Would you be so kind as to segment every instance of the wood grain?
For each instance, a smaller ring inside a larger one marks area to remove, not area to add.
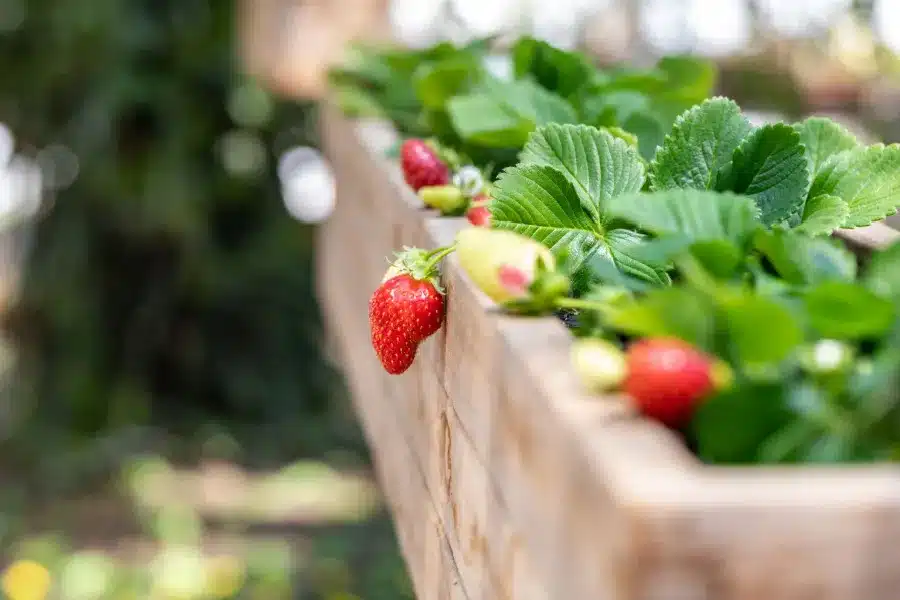
[[[318,287],[327,325],[336,345],[390,505],[419,598],[613,600],[894,600],[900,587],[900,473],[894,468],[872,467],[726,469],[701,465],[670,432],[636,416],[625,398],[586,396],[570,366],[571,335],[556,319],[505,317],[473,286],[452,257],[444,263],[443,282],[448,294],[445,328],[421,346],[415,365],[403,376],[386,376],[369,346],[366,302],[385,269],[384,256],[404,244],[435,247],[449,243],[464,222],[426,212],[382,151],[392,143],[390,132],[378,124],[350,122],[328,106],[323,110],[322,137],[338,181],[338,209],[320,232]],[[863,247],[886,241],[884,225],[844,233]]]

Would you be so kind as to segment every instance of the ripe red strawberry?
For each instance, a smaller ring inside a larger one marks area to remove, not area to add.
[[[419,344],[442,326],[444,311],[444,296],[436,285],[435,258],[438,252],[428,253],[418,249],[406,249],[391,266],[385,279],[372,295],[369,304],[369,316],[372,344],[385,370],[391,374],[400,374],[406,371],[413,362]]]
[[[676,429],[686,424],[692,416],[695,406],[719,386],[722,364],[684,341],[673,338],[649,338],[632,343],[626,354],[627,374],[622,388],[635,402],[642,413]]]
[[[422,140],[413,138],[407,140],[402,144],[400,152],[401,165],[405,181],[417,192],[424,186],[438,186],[447,185],[450,181],[450,171],[446,164],[438,157],[437,153]]]
[[[480,195],[473,199],[472,203],[466,215],[467,219],[472,225],[480,227],[490,227],[491,219],[491,214],[487,205],[489,198],[484,195]]]

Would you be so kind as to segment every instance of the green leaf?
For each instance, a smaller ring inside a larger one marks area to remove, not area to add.
[[[737,362],[743,365],[757,367],[777,364],[787,358],[792,351],[803,341],[803,331],[798,321],[786,307],[773,298],[747,293],[727,297],[722,303],[722,307],[730,348]]]
[[[758,210],[752,198],[728,193],[694,190],[680,190],[676,189],[661,192],[635,194],[613,198],[606,204],[609,215],[632,223],[641,229],[657,235],[680,235],[691,241],[724,239],[733,241],[740,245],[760,226],[757,220]]]
[[[534,123],[523,116],[514,112],[487,94],[478,93],[453,98],[448,101],[447,110],[454,128],[460,137],[468,142],[489,147],[521,147],[534,127]]]
[[[527,140],[529,134],[537,127],[551,122],[572,123],[577,120],[574,110],[565,100],[530,81],[505,82],[485,81],[480,91],[450,99],[447,104],[447,109],[454,127],[464,141],[491,147],[521,147]]]
[[[647,239],[643,234],[627,229],[614,229],[607,232],[604,239],[615,264],[623,274],[658,285],[668,285],[672,281],[666,273],[667,267],[665,263],[641,258],[638,253],[639,249],[646,243]]]
[[[779,123],[760,127],[747,137],[734,152],[732,164],[728,176],[721,181],[722,188],[753,197],[761,210],[760,220],[766,225],[771,226],[801,211],[810,187],[810,179],[804,146],[800,143],[800,135],[790,126]]]
[[[689,188],[707,190],[716,188],[720,170],[732,160],[733,152],[753,128],[733,101],[723,98],[713,98],[689,110],[677,118],[672,130],[665,138],[662,146],[657,152],[649,168],[650,187],[653,191],[676,188]]]
[[[846,201],[849,206],[850,214],[842,226],[848,228],[865,226],[895,213],[900,202],[900,145],[893,144],[889,146],[878,144],[864,149],[851,150],[848,163],[847,171],[834,188],[833,193]]]
[[[648,69],[619,66],[605,72],[608,78],[603,87],[603,91],[629,91],[638,92],[648,97],[663,90],[668,82],[668,76],[659,69]]]
[[[800,458],[815,441],[821,433],[821,428],[815,423],[802,419],[796,419],[787,423],[784,427],[771,435],[760,444],[757,458],[759,462],[764,464],[783,463],[792,463],[799,462]]]
[[[622,123],[622,127],[629,132],[637,136],[640,153],[645,160],[651,160],[659,147],[663,144],[666,132],[670,128],[663,121],[659,115],[650,111],[636,111],[629,115]]]
[[[610,91],[602,88],[598,89],[588,88],[581,99],[581,116],[584,121],[595,126],[608,126],[621,125],[630,117],[635,114],[651,110],[651,104],[647,96],[639,92],[627,90],[620,90]]]
[[[744,384],[703,402],[698,408],[691,423],[691,433],[696,442],[698,456],[707,463],[754,463],[763,442],[790,421],[791,415],[786,406],[784,390],[779,384]]]
[[[830,156],[820,163],[817,172],[814,177],[808,196],[810,198],[822,195],[837,195],[835,191],[839,182],[847,173],[849,169],[851,158],[858,150],[846,150]]]
[[[701,265],[715,277],[721,279],[726,279],[734,275],[744,258],[744,252],[729,240],[704,240],[692,244],[690,248],[691,254],[700,261]]]
[[[510,82],[504,82],[493,80],[487,83],[486,88],[492,96],[518,114],[524,115],[532,121],[536,127],[552,123],[577,123],[578,120],[572,105],[559,95],[549,91],[529,80]]]
[[[611,135],[616,138],[621,139],[627,143],[631,147],[637,149],[639,145],[639,140],[634,134],[619,127],[613,126],[607,127],[599,127],[600,130],[608,132]]]
[[[422,63],[413,74],[413,81],[417,95],[424,107],[431,109],[443,109],[449,98],[458,95],[477,82],[481,75],[480,65],[474,57],[465,55],[460,55],[434,63]]]
[[[850,283],[834,281],[826,281],[811,289],[806,293],[804,299],[811,326],[823,336],[838,339],[862,339],[880,336],[887,332],[893,324],[895,312],[893,303],[881,297],[864,287]]]
[[[585,125],[550,124],[540,128],[531,135],[521,155],[520,164],[548,165],[562,172],[574,185],[583,207],[599,225],[604,225],[606,221],[602,213],[604,204],[612,197],[641,190],[644,180],[644,167],[636,151],[624,141],[616,138],[607,132]]]
[[[511,230],[541,242],[556,253],[566,252],[573,272],[573,286],[579,289],[590,282],[583,272],[586,261],[596,255],[599,260],[607,260],[627,274],[660,283],[669,281],[660,268],[641,263],[631,256],[632,249],[643,241],[643,236],[636,232],[625,230],[605,231],[583,206],[570,178],[560,171],[547,165],[527,164],[507,169],[502,173],[493,187],[491,205],[492,227]]]
[[[854,281],[857,271],[856,257],[841,243],[830,238],[812,238],[789,231],[759,231],[754,240],[755,248],[769,260],[777,273],[785,280],[794,284],[815,284],[830,280]]]
[[[707,299],[690,289],[671,287],[650,291],[641,299],[610,310],[607,316],[607,325],[621,332],[636,336],[673,336],[705,349],[710,349],[715,331],[714,313]]]
[[[516,78],[520,79],[527,75],[532,76],[539,85],[564,97],[568,97],[590,80],[590,76],[595,70],[589,59],[582,54],[558,49],[543,41],[528,37],[523,37],[516,42],[512,49],[514,71]]]
[[[598,237],[601,233],[598,224],[583,210],[578,194],[571,181],[564,173],[546,165],[527,164],[510,168],[501,173],[492,190],[491,211],[493,224],[499,229],[509,229],[530,237],[553,249],[585,237]]]
[[[645,292],[655,287],[653,283],[623,274],[609,254],[594,253],[584,262],[581,281],[576,281],[573,277],[573,292],[579,297],[591,288],[602,287],[613,287],[625,289],[634,292]]]
[[[655,68],[666,75],[666,87],[654,95],[654,100],[663,102],[667,104],[682,104],[685,108],[701,102],[710,96],[716,84],[717,70],[714,64],[708,60],[687,56],[669,56],[661,59]]]
[[[801,224],[794,228],[794,231],[814,236],[831,234],[834,230],[840,228],[849,215],[849,207],[845,201],[839,197],[826,194],[821,194],[807,200],[804,209]]]
[[[810,117],[794,126],[800,135],[801,141],[806,148],[806,156],[811,176],[815,178],[818,174],[823,163],[832,156],[844,151],[857,147],[859,143],[853,134],[843,127],[830,119],[821,117]]]
[[[874,292],[882,297],[900,300],[900,242],[896,242],[889,247],[876,252],[872,256],[864,280],[865,284]]]
[[[821,194],[829,194],[841,197],[849,206],[849,215],[842,226],[846,228],[866,226],[885,217],[895,213],[900,202],[900,145],[893,144],[889,146],[878,144],[868,147],[860,147],[833,155],[823,163],[810,191],[810,196]]]

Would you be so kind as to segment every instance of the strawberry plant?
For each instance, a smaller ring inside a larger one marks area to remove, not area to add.
[[[443,186],[451,183],[460,188],[467,203],[484,191],[489,172],[516,164],[520,151],[536,128],[552,123],[583,123],[595,126],[626,142],[648,160],[678,114],[710,95],[716,78],[712,65],[704,61],[682,57],[666,57],[653,69],[598,68],[583,54],[559,49],[525,36],[514,43],[505,55],[494,54],[491,40],[481,40],[459,47],[444,42],[424,50],[357,50],[343,67],[331,71],[331,84],[344,110],[352,115],[378,115],[388,118],[406,139],[399,152],[407,182],[418,192],[426,186]],[[510,76],[497,75],[489,66],[489,61],[498,57],[509,66]],[[447,215],[466,211],[455,206],[446,211],[441,204],[429,204]],[[471,176],[458,176],[472,170],[481,174],[482,185],[474,184]],[[476,220],[484,221],[484,211],[476,211]]]
[[[837,228],[863,226],[895,212],[898,205],[897,146],[862,146],[839,125],[814,117],[793,125],[775,124],[753,129],[733,102],[717,97],[681,114],[646,169],[632,146],[606,132],[588,126],[552,125],[537,129],[524,148],[519,165],[503,172],[493,188],[492,226],[526,235],[565,257],[576,297],[557,297],[555,307],[578,310],[575,334],[628,346],[628,373],[620,384],[644,413],[684,429],[702,458],[715,462],[780,462],[890,459],[900,450],[900,406],[895,388],[900,367],[895,275],[900,245],[876,255],[866,275],[858,278],[856,258],[840,244],[823,235]],[[736,377],[734,386],[715,386],[717,361],[726,360]],[[585,360],[576,363],[591,387],[608,374],[585,369]],[[674,372],[649,367],[666,363]]]
[[[753,128],[733,101],[714,97],[681,114],[647,166],[632,145],[604,130],[585,125],[553,124],[539,128],[529,137],[517,165],[504,171],[493,186],[490,208],[493,227],[521,232],[557,251],[566,250],[574,262],[573,284],[578,294],[598,280],[598,269],[614,268],[626,276],[655,285],[669,284],[667,255],[645,251],[648,234],[667,234],[666,246],[707,241],[712,255],[725,240],[734,244],[734,252],[740,257],[758,225],[771,229],[792,229],[810,236],[828,234],[837,228],[864,226],[895,212],[900,200],[900,146],[860,145],[848,131],[828,119],[814,117],[793,125],[780,123]]]
[[[753,128],[733,101],[714,97],[680,114],[648,163],[631,142],[607,129],[559,122],[538,127],[527,139],[516,166],[505,169],[491,188],[489,227],[471,227],[459,233],[455,246],[434,251],[442,255],[456,250],[460,265],[479,288],[511,313],[564,315],[578,341],[573,348],[573,365],[591,390],[623,390],[640,412],[682,432],[701,458],[716,463],[834,462],[888,460],[900,456],[900,280],[900,244],[877,253],[861,275],[854,255],[828,234],[838,228],[863,226],[895,212],[900,203],[899,146],[862,145],[837,123],[816,117],[791,125],[780,123]]]

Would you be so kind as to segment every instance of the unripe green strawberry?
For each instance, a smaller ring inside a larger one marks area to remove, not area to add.
[[[444,215],[448,215],[461,213],[466,207],[468,203],[467,199],[460,189],[452,185],[444,185],[440,186],[427,186],[420,189],[418,193],[426,206],[437,209]]]
[[[617,388],[625,378],[627,371],[625,356],[621,350],[613,344],[604,340],[591,338],[577,340],[573,345],[571,354],[574,367],[576,371],[586,388],[595,392],[603,392]]]
[[[529,286],[534,281],[537,265],[539,261],[551,270],[555,267],[555,262],[552,254],[548,248],[531,239],[509,231],[470,227],[458,232],[456,253],[460,265],[480,290],[499,304],[527,296]]]

